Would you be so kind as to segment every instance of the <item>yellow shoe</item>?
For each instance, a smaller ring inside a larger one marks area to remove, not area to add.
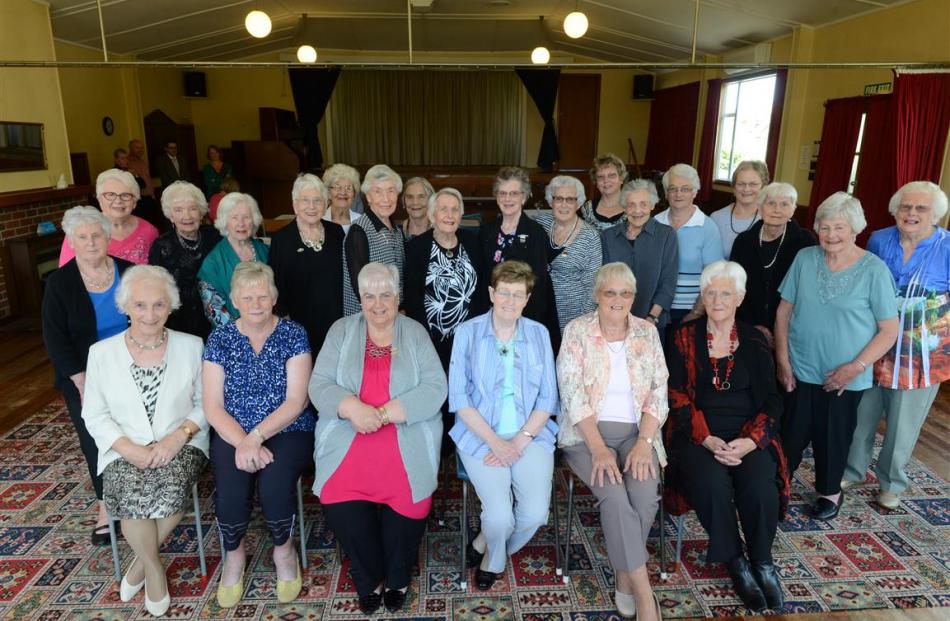
[[[243,594],[244,570],[242,569],[238,582],[230,586],[224,586],[219,580],[219,585],[217,591],[217,599],[218,605],[222,608],[231,608],[240,602]]]
[[[296,599],[300,592],[302,587],[302,575],[299,557],[296,558],[297,570],[297,575],[295,579],[287,581],[277,579],[277,600],[281,603],[289,603]]]

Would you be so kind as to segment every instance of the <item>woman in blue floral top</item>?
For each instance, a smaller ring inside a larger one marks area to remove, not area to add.
[[[244,540],[256,485],[265,520],[273,538],[278,602],[288,602],[296,598],[301,588],[300,565],[293,548],[292,533],[295,526],[295,484],[302,471],[310,465],[314,441],[315,416],[306,393],[312,363],[307,333],[301,325],[272,314],[277,295],[272,268],[255,260],[239,263],[230,282],[230,299],[240,312],[240,318],[211,332],[204,352],[203,401],[207,419],[216,432],[211,443],[211,459],[214,470],[216,517],[224,539],[225,557],[217,595],[219,605],[226,609],[239,603],[242,594],[245,561]]]

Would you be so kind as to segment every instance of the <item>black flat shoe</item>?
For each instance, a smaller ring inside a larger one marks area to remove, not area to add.
[[[469,542],[466,549],[467,567],[472,568],[480,565],[484,556],[484,552],[478,552],[473,546],[472,542]]]
[[[727,564],[728,571],[736,591],[743,603],[753,612],[760,613],[768,607],[764,594],[755,580],[749,563],[745,556],[741,554]]]
[[[370,594],[359,596],[359,606],[361,613],[369,615],[374,614],[380,607],[382,599],[380,593],[372,592]]]
[[[109,546],[111,543],[111,537],[107,523],[106,525],[95,526],[91,534],[91,543],[96,546]],[[119,532],[118,526],[116,526],[116,531],[117,537]]]
[[[475,572],[475,583],[478,590],[485,591],[490,590],[493,585],[499,576],[496,573],[482,570],[479,567]]]
[[[774,610],[781,610],[784,606],[784,596],[776,568],[772,562],[752,562],[752,573],[755,580],[764,595],[768,608]]]
[[[844,501],[844,494],[842,491],[837,504],[826,498],[820,496],[809,508],[808,512],[811,518],[825,521],[833,519],[837,516]]]
[[[387,589],[383,596],[383,601],[386,608],[390,613],[394,613],[402,609],[408,594],[408,589],[405,591],[394,589]]]

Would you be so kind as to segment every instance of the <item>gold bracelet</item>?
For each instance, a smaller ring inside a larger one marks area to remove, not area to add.
[[[386,409],[384,406],[376,407],[376,412],[383,426],[390,424],[390,420]]]
[[[186,443],[190,442],[190,441],[194,435],[194,433],[186,424],[182,424],[179,428],[186,436]]]

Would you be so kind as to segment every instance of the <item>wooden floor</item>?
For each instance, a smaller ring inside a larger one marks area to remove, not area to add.
[[[0,432],[5,432],[59,395],[53,386],[53,372],[43,345],[38,322],[19,321],[0,326]],[[914,455],[943,479],[950,480],[950,385],[944,384],[922,430]],[[851,612],[823,613],[820,617],[837,621],[943,621],[950,615],[946,609],[914,609],[910,610],[866,610]],[[812,619],[813,615],[771,615],[768,619]]]

